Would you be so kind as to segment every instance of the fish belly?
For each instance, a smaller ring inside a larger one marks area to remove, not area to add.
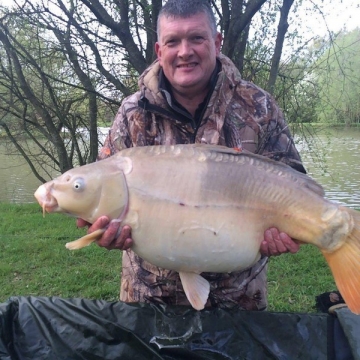
[[[189,271],[197,273],[204,272],[230,272],[247,268],[253,265],[260,257],[259,250],[264,232],[263,226],[259,223],[257,215],[249,211],[243,212],[230,206],[226,207],[208,206],[195,206],[183,204],[177,204],[170,201],[147,199],[140,196],[135,199],[133,195],[132,200],[132,213],[137,215],[132,218],[137,220],[131,224],[134,243],[133,249],[138,255],[154,265],[164,268],[179,271]]]

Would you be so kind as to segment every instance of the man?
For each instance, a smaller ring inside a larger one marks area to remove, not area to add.
[[[215,18],[207,1],[193,0],[169,0],[161,10],[158,21],[158,41],[155,46],[157,60],[140,76],[138,92],[124,100],[98,158],[103,159],[126,147],[152,145],[184,143],[206,143],[223,145],[245,149],[286,163],[300,171],[305,172],[282,114],[270,95],[251,83],[242,80],[238,71],[230,60],[220,53],[222,37],[216,30]],[[98,245],[105,247],[123,249],[123,267],[120,300],[128,302],[151,302],[173,304],[189,304],[183,291],[178,274],[173,271],[161,269],[146,262],[131,251],[131,229],[125,225],[118,236],[119,227],[118,223],[110,223],[106,217],[101,217],[89,228],[90,232],[109,225]],[[211,284],[210,296],[206,306],[231,307],[253,310],[264,310],[267,305],[266,276],[267,260],[265,256],[249,270],[227,274],[207,273],[202,274]],[[273,228],[265,232],[261,249],[262,255],[277,255],[284,252],[296,252],[299,246],[286,235]],[[79,219],[78,226],[85,226],[84,220]]]

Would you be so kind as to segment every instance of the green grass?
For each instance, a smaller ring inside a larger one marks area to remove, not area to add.
[[[280,256],[270,258],[268,276],[268,291],[269,311],[311,312],[315,312],[315,297],[325,292],[336,290],[336,286],[329,268],[324,258],[321,253],[315,246],[307,245],[303,245],[297,254],[284,254]]]
[[[79,297],[112,301],[118,299],[120,279],[121,259],[121,251],[108,251],[95,245],[76,251],[71,252],[65,248],[65,243],[76,239],[84,234],[85,230],[76,228],[74,219],[60,214],[54,214],[43,217],[41,208],[36,204],[13,205],[0,203],[0,213],[1,217],[0,234],[0,302],[4,302],[11,296],[27,295],[42,296]]]
[[[121,257],[121,252],[115,250],[109,251],[94,245],[72,252],[65,248],[65,243],[76,239],[85,234],[85,230],[76,228],[74,219],[58,214],[47,215],[44,219],[41,208],[36,204],[17,205],[0,203],[0,302],[4,302],[11,296],[27,295],[42,296],[59,296],[64,298],[75,297],[113,301],[118,299],[120,283]],[[287,254],[271,258],[269,266],[269,310],[274,311],[305,312],[314,312],[315,296],[336,289],[334,282],[326,263],[318,249],[313,246],[302,246],[301,250],[295,255]]]

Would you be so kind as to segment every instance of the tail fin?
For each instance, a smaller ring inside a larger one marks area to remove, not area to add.
[[[354,220],[354,228],[342,246],[334,252],[330,252],[322,251],[323,254],[329,265],[334,277],[337,286],[346,303],[351,311],[356,314],[360,314],[360,212],[355,210],[347,209],[351,214]]]

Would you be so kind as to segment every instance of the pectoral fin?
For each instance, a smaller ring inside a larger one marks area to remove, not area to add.
[[[179,272],[180,277],[186,296],[193,308],[200,310],[204,309],[206,303],[209,295],[210,289],[210,285],[208,281],[198,274],[185,272]]]
[[[82,237],[81,238],[74,241],[70,242],[65,245],[67,249],[72,250],[77,250],[89,245],[100,238],[104,232],[106,230],[104,229],[99,229],[95,231]]]

